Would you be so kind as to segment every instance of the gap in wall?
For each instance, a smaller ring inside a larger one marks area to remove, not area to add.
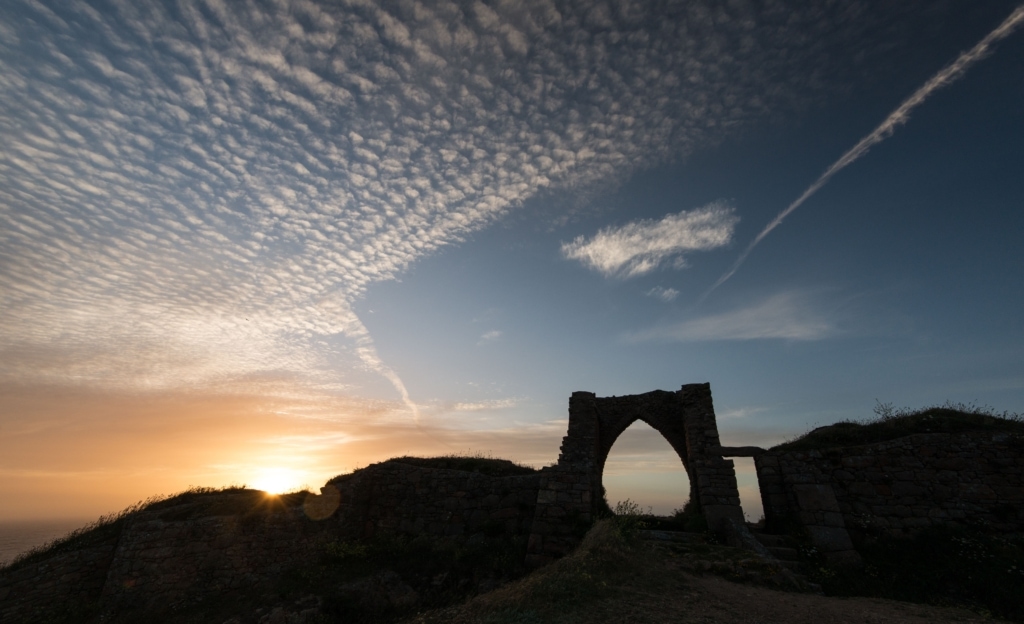
[[[741,507],[743,508],[745,520],[749,522],[756,522],[763,517],[763,506],[756,474],[754,460],[750,457],[734,457],[730,459],[734,462]]]

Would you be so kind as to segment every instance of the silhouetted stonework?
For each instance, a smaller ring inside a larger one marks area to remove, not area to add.
[[[708,384],[695,384],[674,392],[657,391],[635,396],[600,398],[589,392],[575,392],[570,399],[569,425],[557,463],[532,474],[498,476],[412,464],[394,459],[333,479],[301,506],[241,511],[231,505],[220,511],[196,512],[195,503],[168,503],[128,516],[118,535],[101,544],[20,567],[0,578],[0,621],[49,621],[77,611],[80,602],[107,614],[171,612],[229,592],[267,588],[285,571],[317,560],[328,543],[342,539],[367,538],[382,533],[425,534],[459,539],[482,535],[528,536],[528,560],[537,565],[569,552],[589,526],[602,503],[602,468],[618,435],[639,419],[660,432],[677,452],[691,479],[691,495],[712,525],[743,523],[732,462],[723,458]],[[224,494],[225,499],[253,494]]]
[[[0,578],[0,622],[25,622],[54,620],[59,622],[61,616],[70,615],[78,605],[93,603],[98,600],[104,587],[116,544],[115,537],[105,542],[77,551],[55,555],[34,565],[23,566]]]
[[[528,552],[531,563],[539,564],[564,554],[576,544],[582,531],[590,524],[603,496],[602,475],[607,456],[618,437],[637,420],[643,421],[662,434],[679,456],[690,478],[691,499],[698,503],[710,526],[715,528],[728,519],[743,524],[743,514],[740,506],[733,462],[722,457],[720,443],[709,384],[689,384],[675,392],[655,391],[640,395],[600,398],[589,392],[574,392],[570,399],[568,432],[563,439],[558,464],[542,471]]]
[[[880,535],[907,537],[926,527],[945,524],[975,524],[996,532],[1019,532],[1024,530],[1024,434],[976,432],[955,434],[925,433],[862,446],[776,453],[769,451],[755,457],[767,528],[776,532],[802,526],[825,554],[841,559],[857,544]]]
[[[348,537],[364,538],[382,532],[456,537],[478,533],[517,535],[528,535],[533,518],[541,474],[506,476],[491,476],[475,472],[415,466],[393,460],[372,465],[356,473],[338,477],[330,481],[324,489],[327,495],[334,495],[328,488],[335,488],[340,496],[338,510],[332,521],[337,523],[339,533]]]
[[[0,622],[81,621],[99,614],[106,618],[123,612],[148,613],[154,618],[235,590],[268,588],[283,571],[316,559],[326,540],[332,539],[326,523],[310,520],[301,507],[189,518],[189,503],[138,512],[127,519],[121,531],[102,543],[20,567],[0,579]]]
[[[283,571],[318,560],[326,543],[387,533],[424,534],[460,539],[480,535],[528,536],[527,561],[538,565],[564,554],[575,545],[601,507],[602,475],[607,456],[619,435],[639,419],[661,433],[677,453],[690,478],[691,494],[712,528],[720,528],[742,547],[746,535],[731,456],[754,456],[769,530],[786,531],[801,526],[824,554],[835,563],[857,563],[856,545],[877,535],[904,536],[936,524],[971,523],[1002,532],[1024,532],[1024,435],[1012,433],[921,434],[869,445],[808,451],[774,452],[750,447],[722,448],[708,384],[692,384],[674,392],[656,391],[634,396],[599,398],[588,392],[574,392],[569,402],[569,424],[557,463],[532,474],[495,476],[390,460],[332,480],[301,506],[238,511],[235,507],[195,512],[194,503],[169,501],[126,518],[120,532],[88,546],[15,568],[0,577],[0,622],[47,621],[80,612],[79,605],[91,605],[104,613],[168,611],[231,591],[268,588]],[[251,494],[223,494],[223,502]]]

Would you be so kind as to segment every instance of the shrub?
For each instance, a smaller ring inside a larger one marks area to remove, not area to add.
[[[622,537],[626,539],[634,539],[639,535],[639,531],[645,529],[647,524],[644,518],[644,512],[638,504],[628,498],[617,503],[613,511],[615,525]],[[650,515],[652,509],[648,508],[647,515]]]
[[[672,520],[678,524],[682,530],[689,532],[704,532],[708,531],[708,527],[707,522],[696,501],[691,498],[683,507],[673,511],[672,516]]]

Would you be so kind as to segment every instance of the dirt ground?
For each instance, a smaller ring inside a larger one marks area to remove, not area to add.
[[[458,605],[420,614],[404,621],[408,624],[790,624],[973,623],[1002,621],[960,608],[948,608],[871,598],[847,598],[773,589],[761,582],[737,583],[710,573],[694,572],[690,555],[674,555],[668,549],[643,546],[626,547],[608,524],[596,526],[575,553],[521,579]],[[721,558],[723,553],[710,553]]]
[[[727,624],[850,624],[950,622],[992,622],[996,621],[962,609],[942,608],[880,599],[827,597],[819,595],[792,593],[734,583],[712,576],[698,577],[680,572],[684,577],[682,587],[676,596],[662,596],[665,619],[649,620],[650,610],[644,609],[648,614],[641,622],[683,622]],[[607,621],[631,622],[627,615],[624,619]],[[649,596],[642,601],[659,599],[655,596]]]

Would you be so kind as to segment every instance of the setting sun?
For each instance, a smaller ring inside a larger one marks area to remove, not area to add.
[[[250,487],[264,491],[270,494],[280,494],[296,490],[302,487],[302,479],[303,475],[298,471],[288,468],[265,468],[258,472],[256,478],[252,480]]]

